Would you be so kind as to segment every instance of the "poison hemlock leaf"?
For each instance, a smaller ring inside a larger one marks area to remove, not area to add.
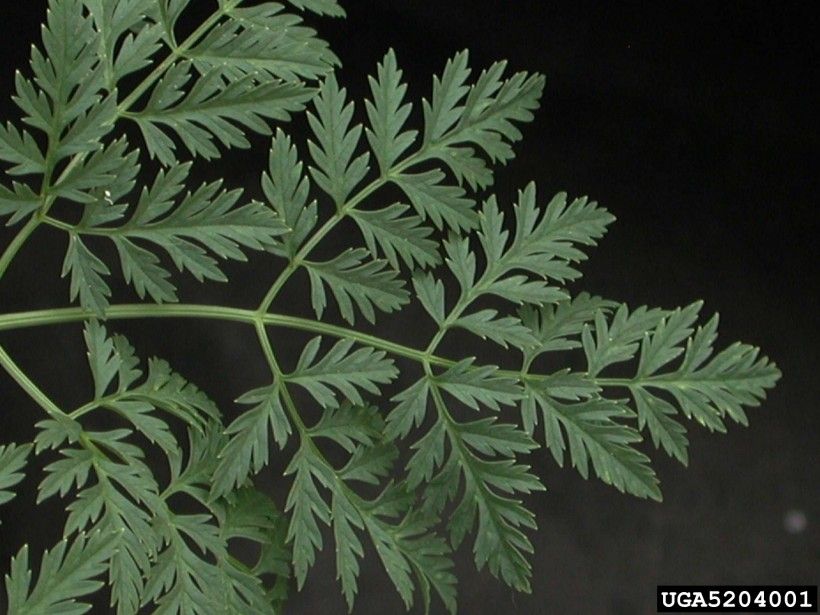
[[[664,317],[667,312],[656,308],[650,309],[644,306],[638,308],[630,312],[626,305],[620,305],[609,322],[603,311],[598,311],[594,317],[594,335],[592,323],[585,324],[581,336],[588,366],[588,373],[593,376],[597,375],[605,368],[613,364],[627,361],[634,357],[639,345],[645,334],[657,325]]]
[[[300,9],[311,11],[320,15],[326,15],[334,17],[344,17],[346,14],[341,5],[335,0],[288,0],[290,4]]]
[[[342,317],[351,324],[355,323],[354,305],[369,323],[375,323],[376,309],[388,313],[396,311],[409,301],[409,294],[406,290],[404,283],[386,261],[369,259],[366,250],[360,248],[346,251],[329,262],[305,262],[310,279],[312,304],[318,318],[322,317],[327,304],[325,285],[329,287],[338,305]]]
[[[377,77],[369,79],[373,101],[367,101],[366,105],[370,126],[367,132],[368,140],[383,175],[389,173],[396,161],[416,141],[417,131],[403,129],[412,109],[412,104],[404,101],[408,85],[402,83],[402,71],[398,68],[395,54],[391,48],[377,68]]]
[[[630,417],[633,413],[618,402],[605,399],[593,398],[570,404],[559,401],[549,395],[549,390],[530,387],[522,409],[526,422],[535,425],[537,411],[541,411],[546,443],[559,465],[564,465],[564,452],[568,446],[573,465],[584,478],[588,478],[590,462],[600,480],[632,495],[660,500],[661,496],[656,475],[649,465],[649,458],[634,448],[634,444],[641,441],[641,436],[634,428],[619,420]]]
[[[293,373],[287,376],[287,381],[305,388],[322,407],[335,407],[339,405],[335,390],[345,398],[359,405],[364,403],[360,390],[377,396],[380,392],[377,385],[389,383],[399,374],[392,360],[386,358],[386,353],[369,348],[360,348],[352,351],[353,343],[348,340],[340,340],[324,356],[317,360],[322,338],[318,337],[310,341],[306,346]]]
[[[269,433],[273,433],[274,441],[283,449],[292,431],[291,425],[284,409],[278,385],[272,385],[250,391],[239,398],[237,402],[244,405],[253,405],[252,409],[244,412],[227,428],[226,433],[231,439],[219,454],[220,460],[214,475],[212,488],[213,496],[224,496],[234,488],[242,485],[251,474],[259,472],[269,462]]]
[[[780,375],[776,367],[764,357],[759,357],[759,350],[749,345],[736,343],[715,355],[713,348],[717,335],[717,315],[712,318],[692,335],[694,319],[700,307],[699,303],[682,310],[677,310],[661,321],[652,332],[644,335],[636,377],[629,386],[638,410],[639,427],[648,429],[656,446],[662,445],[668,454],[677,458],[684,464],[688,461],[684,427],[672,417],[678,414],[678,410],[658,393],[666,393],[675,401],[686,418],[693,419],[713,431],[726,431],[724,421],[727,417],[744,425],[749,424],[743,407],[756,407],[765,396],[765,391],[773,386]],[[666,364],[682,355],[683,359],[679,368],[673,371],[661,371]]]
[[[493,366],[485,366],[473,367],[473,360],[467,359],[454,366],[436,378],[436,385],[475,411],[479,409],[480,405],[484,405],[495,411],[499,411],[501,405],[512,405],[520,396],[519,388],[513,379],[496,375],[497,368]]]
[[[492,340],[506,349],[510,345],[519,348],[526,348],[534,344],[534,339],[531,332],[517,317],[511,316],[498,317],[498,312],[493,309],[485,309],[459,318],[453,326],[461,327],[482,338]]]
[[[485,188],[492,183],[492,173],[478,153],[477,147],[494,163],[505,163],[514,157],[511,145],[521,139],[521,133],[514,123],[531,121],[540,99],[544,84],[543,76],[519,72],[504,80],[505,62],[497,62],[481,73],[474,84],[468,83],[471,70],[468,64],[468,53],[464,50],[447,62],[443,74],[434,79],[431,101],[422,101],[425,120],[424,141],[461,181],[465,182],[472,188]]]
[[[269,78],[296,81],[300,79],[312,80],[321,77],[340,61],[329,49],[327,43],[316,37],[316,31],[302,25],[300,17],[284,12],[284,5],[270,2],[260,5],[244,7],[239,6],[228,11],[229,18],[213,29],[186,54],[201,73],[207,74],[212,70],[219,71],[223,77],[229,80],[238,80],[247,76],[255,77],[260,82]],[[331,3],[327,2],[327,10],[332,10]]]
[[[68,539],[64,539],[51,550],[44,552],[37,580],[32,587],[33,574],[29,567],[28,546],[24,546],[12,560],[10,574],[6,576],[6,587],[8,598],[8,611],[10,615],[16,615],[60,612],[71,613],[84,613],[91,609],[90,604],[75,601],[92,593],[102,587],[103,583],[94,579],[106,570],[108,561],[115,551],[117,540],[117,534],[95,532],[89,535],[80,534],[69,544]]]
[[[617,303],[583,293],[575,297],[562,300],[553,305],[546,305],[540,308],[525,304],[519,311],[520,319],[532,332],[538,341],[536,348],[538,354],[554,351],[571,350],[581,347],[581,340],[577,339],[587,323],[591,323],[599,309],[605,316]],[[534,353],[529,353],[530,357],[535,358]]]
[[[151,414],[159,410],[196,429],[203,429],[208,422],[219,418],[218,410],[205,394],[172,370],[165,361],[153,359],[148,362],[148,373],[143,383],[136,384],[142,374],[133,348],[123,336],[108,337],[104,327],[93,321],[86,324],[85,337],[91,370],[95,385],[94,402],[100,407],[114,411],[128,421],[152,442],[157,444],[169,454],[176,453],[175,443],[166,423]]]
[[[314,102],[315,113],[308,112],[307,117],[317,142],[309,142],[308,146],[316,168],[311,170],[314,182],[332,198],[337,207],[341,207],[354,188],[359,184],[368,171],[369,153],[355,155],[363,127],[358,124],[351,127],[354,110],[354,103],[346,101],[346,89],[340,88],[334,76],[330,74],[324,81]]]
[[[83,0],[84,5],[90,13],[99,36],[99,48],[98,52],[105,78],[105,87],[109,90],[113,90],[119,80],[148,66],[152,58],[161,48],[164,31],[161,23],[152,20],[148,17],[156,8],[149,0],[130,0],[118,3],[105,2],[104,0]]]
[[[175,143],[163,130],[172,130],[192,156],[212,159],[221,156],[214,139],[225,148],[248,148],[250,143],[245,135],[245,130],[269,135],[268,120],[288,121],[293,112],[300,111],[311,96],[311,91],[298,83],[268,80],[260,84],[253,74],[225,82],[222,68],[214,68],[201,75],[188,87],[192,77],[190,63],[182,62],[173,67],[156,86],[145,108],[128,116],[139,125],[149,153],[168,167],[178,160]]]
[[[63,498],[76,489],[76,499],[67,505],[66,536],[78,531],[114,532],[118,537],[107,568],[112,602],[120,614],[136,612],[139,606],[152,602],[171,613],[193,613],[204,605],[219,612],[246,612],[250,604],[263,604],[265,592],[259,580],[232,565],[227,552],[227,537],[222,535],[208,493],[216,463],[217,452],[225,445],[216,406],[197,388],[169,369],[165,361],[151,360],[144,380],[133,347],[121,336],[109,337],[104,327],[96,322],[87,322],[85,336],[94,388],[94,399],[65,420],[49,420],[38,423],[37,451],[60,447],[61,458],[49,464],[39,490],[40,501],[59,493]],[[171,475],[170,484],[162,490],[148,465],[131,429],[114,429],[103,432],[86,431],[80,422],[87,413],[106,411],[115,413],[167,456]],[[208,512],[181,515],[171,509],[169,499],[177,493],[191,498]],[[178,443],[171,424],[157,415],[162,412],[188,428],[187,462],[183,463],[183,447]]]
[[[365,499],[354,491],[351,483],[357,481],[374,482],[388,474],[395,458],[395,449],[390,445],[377,442],[385,426],[374,408],[345,404],[339,407],[327,409],[318,423],[308,431],[309,436],[295,455],[285,474],[295,476],[285,509],[292,517],[287,539],[293,543],[295,574],[300,587],[305,581],[308,571],[315,562],[315,552],[324,546],[321,525],[331,525],[336,546],[338,575],[348,606],[352,608],[358,589],[359,561],[363,555],[362,533],[367,535],[379,552],[383,565],[408,609],[414,604],[414,579],[425,605],[429,606],[432,587],[451,613],[455,608],[454,576],[447,546],[431,529],[432,518],[412,509],[412,495],[402,487],[390,484],[374,499]],[[349,462],[339,471],[329,464],[316,446],[323,439],[333,440],[352,455]],[[329,492],[329,501],[323,496],[322,492]]]
[[[543,203],[531,182],[509,209],[488,192],[496,166],[507,163],[540,101],[545,79],[539,74],[508,73],[505,61],[474,72],[466,50],[448,60],[426,99],[416,100],[393,49],[376,65],[365,101],[352,101],[334,71],[340,59],[303,19],[345,15],[336,0],[248,3],[220,0],[203,23],[189,24],[191,0],[50,0],[41,47],[34,48],[27,74],[17,73],[13,97],[22,117],[0,124],[0,215],[10,224],[25,223],[0,260],[0,276],[37,225],[49,225],[66,234],[68,245],[63,267],[77,309],[45,314],[49,323],[83,318],[92,386],[88,401],[71,412],[61,409],[2,351],[0,363],[50,415],[39,423],[33,444],[0,443],[0,505],[10,500],[27,474],[30,451],[47,456],[37,499],[66,498],[65,540],[44,554],[36,576],[23,545],[5,577],[10,613],[86,613],[88,596],[103,590],[118,615],[148,610],[175,615],[281,613],[293,577],[301,590],[321,550],[332,544],[341,595],[350,610],[369,581],[361,579],[362,560],[373,550],[406,607],[457,612],[453,551],[469,541],[475,564],[518,591],[531,591],[531,533],[538,528],[528,500],[544,488],[534,472],[549,456],[536,451],[540,439],[555,461],[635,496],[660,500],[661,492],[642,439],[687,463],[686,418],[723,433],[730,419],[742,424],[780,377],[778,369],[753,346],[737,343],[716,351],[717,316],[699,324],[700,302],[675,310],[629,306],[565,288],[615,218],[592,200],[559,194]],[[239,398],[226,427],[214,402],[160,359],[141,360],[124,336],[110,334],[106,317],[215,316],[254,326],[269,374]],[[173,268],[200,281],[226,281],[223,260],[244,261],[251,251],[267,252],[281,264],[256,311],[227,306],[156,306],[178,300]],[[260,177],[263,202],[249,201],[219,180],[193,185],[194,164],[252,144],[254,135],[271,135],[267,164]],[[355,327],[398,313],[415,298],[434,324],[431,340],[411,347]],[[457,329],[504,350],[495,365],[440,350],[443,338]],[[315,319],[275,312],[291,275],[306,271]],[[270,460],[283,455],[288,494],[279,505],[253,483]],[[116,268],[146,306],[111,306],[110,276]],[[296,355],[286,356],[277,336],[290,326],[312,335]],[[305,144],[289,137],[279,125],[304,110],[311,135]],[[313,250],[344,224],[350,243],[323,257]],[[137,124],[146,152],[130,147],[122,122]],[[583,369],[555,368],[556,353],[574,353]],[[16,315],[12,323],[44,322],[40,313]],[[419,370],[399,386],[402,371],[415,361]],[[346,326],[323,322],[339,313]],[[157,459],[167,462],[168,472],[155,471]]]
[[[22,471],[25,467],[27,459],[32,447],[28,445],[19,446],[14,444],[8,445],[0,445],[0,505],[5,504],[15,497],[15,492],[8,490],[23,480],[24,476]]]
[[[125,281],[133,285],[140,298],[148,297],[159,303],[177,301],[176,288],[170,279],[171,274],[151,248],[164,250],[179,271],[187,271],[198,280],[227,281],[217,259],[246,261],[245,250],[273,249],[277,238],[287,230],[273,210],[258,202],[237,206],[242,190],[224,190],[219,182],[203,184],[193,192],[184,192],[185,181],[190,171],[190,164],[186,163],[158,173],[152,185],[142,189],[133,214],[123,222],[124,208],[113,208],[105,201],[88,205],[82,221],[69,234],[69,246],[64,264],[63,275],[71,274],[71,299],[79,296],[80,305],[103,316],[112,292],[104,279],[111,271],[90,249],[82,237],[99,236],[109,239],[116,247]]]
[[[10,226],[15,224],[39,209],[41,205],[41,200],[37,194],[31,190],[29,186],[14,181],[11,190],[5,186],[0,185],[0,217],[10,217],[7,224]]]
[[[423,225],[420,218],[414,215],[404,215],[410,208],[406,204],[395,203],[383,209],[372,211],[353,211],[352,216],[359,227],[369,251],[374,258],[378,258],[382,253],[394,269],[400,269],[399,257],[403,261],[407,268],[412,269],[416,263],[421,267],[435,266],[440,263],[437,243],[430,237],[434,230]]]
[[[535,528],[534,515],[512,496],[521,493],[525,494],[544,489],[538,479],[531,474],[528,466],[515,463],[515,454],[527,454],[537,446],[529,437],[514,426],[485,421],[461,423],[452,420],[441,396],[434,389],[433,394],[440,418],[431,430],[413,445],[415,452],[408,465],[408,480],[410,485],[427,484],[423,491],[425,511],[438,515],[449,500],[454,499],[457,505],[448,522],[451,542],[456,548],[468,533],[476,533],[473,548],[476,566],[479,570],[487,565],[491,573],[519,591],[529,591],[530,566],[526,558],[532,551],[532,545],[523,530]]]
[[[397,186],[401,188],[422,220],[430,220],[438,230],[446,226],[457,231],[472,229],[476,225],[477,217],[472,208],[473,204],[462,187],[444,183],[446,176],[440,169],[417,173],[403,172],[397,175],[394,180]]]
[[[288,136],[278,129],[269,152],[269,171],[262,176],[262,187],[268,202],[288,229],[278,239],[272,250],[280,256],[290,259],[294,258],[299,248],[314,228],[318,218],[316,201],[309,201],[310,183],[303,173],[303,166],[299,159],[298,152]]]

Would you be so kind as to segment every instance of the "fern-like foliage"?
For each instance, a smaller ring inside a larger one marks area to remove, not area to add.
[[[457,611],[453,550],[470,548],[475,564],[518,591],[529,592],[535,518],[529,504],[544,488],[537,473],[548,457],[536,452],[543,444],[557,462],[640,498],[662,499],[649,454],[652,444],[684,463],[688,462],[686,418],[723,433],[729,420],[743,424],[780,376],[777,368],[754,347],[738,343],[716,351],[717,315],[699,324],[701,302],[676,310],[628,306],[567,288],[615,217],[588,197],[541,196],[532,182],[518,192],[515,204],[489,193],[495,168],[512,160],[523,125],[532,120],[545,82],[540,74],[510,73],[503,61],[475,73],[464,50],[447,61],[426,99],[411,101],[396,54],[388,50],[370,78],[368,100],[352,101],[332,70],[340,61],[299,13],[341,17],[345,12],[335,0],[291,0],[287,3],[220,0],[202,24],[187,24],[189,0],[50,0],[41,46],[34,48],[29,69],[17,75],[14,96],[21,120],[0,126],[0,215],[21,229],[0,258],[0,278],[33,231],[44,224],[63,232],[68,242],[63,271],[77,309],[0,314],[0,330],[82,320],[92,385],[86,404],[63,410],[0,348],[0,364],[46,413],[32,443],[0,443],[0,505],[26,485],[31,453],[47,457],[36,496],[66,499],[64,539],[42,555],[36,576],[24,544],[5,574],[9,613],[87,612],[89,596],[103,590],[117,614],[279,613],[293,584],[301,590],[321,552],[332,545],[341,595],[351,610],[361,587],[361,558],[374,551],[405,605]],[[223,410],[161,359],[142,361],[125,337],[110,333],[117,318],[211,318],[243,322],[255,330],[269,373]],[[226,281],[222,261],[243,261],[251,251],[268,253],[280,265],[255,311],[222,305],[179,305],[174,273],[186,272],[199,281]],[[191,186],[192,163],[251,146],[251,133],[270,135],[270,149],[260,179],[262,203],[218,181]],[[415,301],[430,319],[431,337],[413,348],[356,328],[363,321],[380,324]],[[310,285],[312,315],[273,312],[284,286],[296,274]],[[454,333],[488,345],[501,357],[494,365],[466,356],[442,357],[441,343]],[[285,457],[286,498],[277,503],[253,483],[274,455]],[[345,222],[358,240],[322,261],[314,248]],[[287,357],[269,327],[297,329],[312,334],[296,357]],[[109,277],[116,268],[141,301],[132,305],[115,302]],[[288,135],[281,124],[304,109],[310,134],[304,143]],[[553,357],[574,351],[582,368],[555,370]],[[123,130],[130,124],[144,151],[131,146]],[[237,541],[256,543],[253,558]]]
[[[45,466],[45,477],[39,485],[38,501],[74,493],[74,500],[67,504],[66,535],[86,531],[102,536],[115,536],[114,549],[105,555],[112,602],[119,613],[136,612],[141,606],[153,602],[164,611],[175,613],[200,613],[203,609],[222,610],[227,602],[238,612],[267,604],[266,609],[252,612],[274,612],[265,588],[247,566],[230,557],[227,547],[230,539],[245,536],[229,528],[234,516],[244,514],[254,515],[247,523],[260,531],[248,538],[259,542],[265,550],[284,550],[283,533],[262,531],[270,524],[281,526],[274,508],[265,509],[268,519],[239,507],[259,505],[245,490],[214,502],[208,497],[216,454],[224,445],[219,412],[205,394],[171,369],[165,361],[151,359],[144,374],[133,348],[123,336],[109,336],[104,326],[92,321],[86,324],[85,337],[94,388],[93,399],[73,412],[39,422],[35,451],[59,450],[59,458]],[[167,458],[171,479],[162,487],[146,462],[141,437]],[[119,417],[124,427],[103,431],[91,431],[82,426],[90,413],[111,412]],[[168,501],[184,495],[202,508],[201,514],[176,513]],[[177,422],[187,434],[187,458],[172,426]],[[287,579],[289,568],[280,566],[275,573]],[[9,588],[21,582],[12,569]],[[79,586],[70,597],[85,595]]]

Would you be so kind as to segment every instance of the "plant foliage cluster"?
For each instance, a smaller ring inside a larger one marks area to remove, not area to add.
[[[567,290],[586,254],[615,218],[592,200],[560,194],[546,198],[527,184],[510,208],[488,193],[495,168],[510,161],[543,91],[543,76],[509,71],[503,61],[476,72],[464,51],[448,60],[426,100],[410,102],[396,55],[390,50],[374,70],[368,100],[352,101],[333,73],[340,60],[303,20],[303,12],[342,17],[336,0],[249,3],[219,0],[212,14],[181,41],[179,23],[191,0],[50,0],[40,46],[33,48],[29,67],[16,74],[13,97],[21,117],[0,126],[0,214],[17,232],[0,259],[0,277],[35,230],[48,225],[65,233],[64,275],[73,308],[0,315],[0,330],[82,321],[92,383],[87,403],[75,409],[60,409],[0,346],[0,364],[45,412],[33,442],[0,444],[0,505],[13,498],[35,454],[47,460],[37,488],[38,502],[59,497],[67,503],[63,540],[41,555],[22,545],[4,577],[9,614],[86,612],[89,595],[103,591],[116,613],[279,613],[292,586],[303,587],[319,551],[333,544],[341,592],[352,610],[357,593],[361,560],[370,544],[406,606],[439,604],[455,613],[457,588],[451,553],[465,544],[482,567],[517,591],[529,592],[535,518],[524,497],[544,489],[530,464],[546,461],[532,452],[544,445],[555,460],[640,498],[662,498],[643,440],[687,463],[686,419],[723,433],[729,421],[746,424],[745,408],[757,405],[779,377],[778,369],[752,346],[737,343],[716,351],[717,315],[699,322],[700,302],[675,310],[634,307]],[[142,360],[127,339],[113,332],[117,318],[209,318],[242,321],[256,330],[270,376],[238,399],[236,408],[221,409],[162,359]],[[177,304],[176,274],[225,282],[222,263],[262,251],[284,264],[255,311],[223,306]],[[191,185],[192,164],[249,146],[252,132],[270,136],[270,149],[260,179],[263,202],[219,182]],[[410,348],[355,328],[397,314],[412,301],[421,304],[435,332],[422,348]],[[440,356],[444,336],[457,331],[500,347],[510,368],[480,364],[473,358]],[[275,502],[253,484],[274,453],[289,455],[287,501]],[[287,315],[270,309],[293,274],[309,280],[313,315]],[[295,364],[285,364],[268,334],[274,326],[313,333]],[[313,249],[345,219],[360,233],[354,245],[328,260],[316,260]],[[305,112],[312,135],[306,144],[296,143],[283,128],[290,116]],[[576,352],[582,369],[544,370],[545,354]],[[110,277],[121,276],[143,302],[114,304]],[[90,416],[117,417],[117,427],[95,432]],[[241,539],[259,545],[252,562],[236,546]],[[399,198],[386,206],[376,198],[388,185]],[[156,474],[150,461],[161,454],[169,472]],[[404,383],[393,397],[381,392],[400,377]],[[114,263],[99,247],[111,242]]]

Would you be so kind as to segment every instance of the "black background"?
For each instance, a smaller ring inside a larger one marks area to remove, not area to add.
[[[572,469],[559,470],[546,450],[532,458],[549,491],[531,500],[540,522],[535,544],[533,595],[515,596],[486,574],[474,574],[465,548],[459,562],[461,612],[471,614],[507,609],[528,613],[653,613],[656,584],[762,584],[817,583],[820,578],[820,480],[817,450],[820,430],[817,301],[817,21],[811,3],[716,2],[675,4],[462,0],[376,2],[349,0],[347,20],[311,19],[345,63],[340,79],[358,99],[365,95],[366,77],[389,46],[394,46],[415,100],[429,92],[430,77],[454,51],[469,47],[475,68],[506,57],[513,68],[545,72],[547,84],[542,106],[511,166],[499,171],[495,188],[502,202],[511,202],[518,187],[535,178],[543,198],[558,190],[592,195],[619,218],[585,267],[585,278],[574,287],[637,304],[676,306],[703,297],[707,312],[720,311],[723,343],[740,339],[760,346],[780,364],[785,376],[764,407],[750,411],[751,428],[732,427],[727,436],[711,435],[692,426],[689,469],[654,454],[666,501],[660,504],[631,499],[595,481],[584,482]],[[237,410],[229,401],[245,390],[264,383],[266,374],[251,331],[242,327],[202,322],[116,323],[144,355],[159,354],[208,391],[232,418]],[[89,388],[78,325],[3,334],[1,342],[57,402],[71,408],[84,400]],[[61,306],[67,302],[67,283],[58,281],[65,239],[44,229],[24,248],[0,286],[0,312]],[[26,539],[39,549],[58,540],[62,523],[60,502],[32,513],[36,472],[16,501],[0,510],[3,563]],[[232,286],[181,284],[184,300],[254,306],[280,265],[264,255],[243,266],[229,266]],[[24,65],[46,2],[2,3],[2,92],[10,93],[14,68]],[[311,572],[307,588],[290,602],[288,613],[343,613],[330,549]],[[7,378],[0,378],[0,441],[30,441],[39,411]],[[363,567],[357,613],[395,613],[403,608],[372,556]],[[220,165],[199,168],[203,176],[226,175],[230,184],[256,186],[267,155],[233,152]],[[403,319],[381,318],[379,334],[416,344],[420,334]],[[277,310],[304,310],[306,287],[301,280],[289,285]],[[279,460],[261,479],[281,503],[286,489]],[[272,340],[284,352],[297,353],[305,338],[278,330]],[[789,534],[783,524],[788,511],[802,511],[809,521],[803,533]],[[3,96],[0,118],[16,118],[14,106]],[[301,142],[305,124],[298,122],[287,129]],[[116,287],[119,301],[133,300],[128,290]],[[9,229],[0,235],[0,246],[12,237]],[[323,250],[330,255],[339,249],[330,242]]]

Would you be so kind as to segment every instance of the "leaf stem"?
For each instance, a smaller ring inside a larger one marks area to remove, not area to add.
[[[2,346],[0,346],[0,364],[5,370],[36,403],[50,416],[60,421],[70,420],[67,414],[62,411],[25,373],[17,364]]]
[[[364,188],[352,199],[346,203],[317,231],[311,237],[301,248],[294,257],[290,264],[279,275],[270,288],[261,302],[258,311],[261,315],[266,313],[281,289],[298,267],[302,264],[309,254],[324,237],[351,211],[363,200],[386,183],[386,178],[379,177]]]
[[[427,148],[423,148],[400,162],[387,173],[381,175],[363,188],[355,195],[338,209],[336,213],[305,242],[287,267],[280,274],[274,282],[259,305],[258,313],[263,314],[267,312],[280,290],[297,269],[305,260],[309,254],[333,228],[363,201],[374,192],[391,181],[393,176],[422,161]]]
[[[39,221],[36,216],[32,216],[20,230],[7,247],[0,258],[0,278],[1,280],[12,261],[23,245],[39,225]]]
[[[47,170],[44,176],[40,197],[43,202],[38,212],[33,215],[15,237],[0,257],[0,280],[3,277],[11,262],[29,237],[42,222],[68,231],[72,227],[46,215],[57,197],[49,192],[53,185],[58,185],[63,178],[85,158],[83,153],[75,155],[63,171],[56,182],[52,182],[50,160],[54,144],[49,142],[49,151],[46,157]],[[180,57],[215,25],[223,17],[239,4],[239,0],[231,0],[224,3],[189,36],[180,44],[172,49],[170,54],[148,75],[135,88],[118,106],[118,115],[124,116],[130,108],[174,63]]]
[[[173,64],[176,60],[183,56],[185,52],[197,42],[223,17],[239,4],[239,0],[232,0],[221,4],[221,6],[181,43],[171,49],[171,53],[148,75],[144,78],[118,106],[118,115],[124,115],[137,101]]]
[[[256,326],[263,325],[289,328],[341,338],[345,338],[386,351],[392,354],[420,361],[426,357],[423,351],[351,329],[315,320],[282,314],[272,313],[261,315],[252,310],[231,307],[194,304],[121,304],[110,306],[106,311],[106,318],[112,320],[167,318],[183,318],[210,319],[242,323]],[[94,317],[94,314],[77,307],[41,310],[0,315],[0,331],[12,330],[81,321]],[[454,362],[438,357],[431,357],[431,363],[451,366]]]
[[[14,258],[31,235],[44,220],[53,220],[46,215],[56,200],[56,195],[51,194],[51,181],[45,176],[40,196],[42,203],[40,207],[29,219],[17,234],[0,257],[0,280],[2,278]],[[71,159],[57,179],[56,184],[59,184],[82,160],[85,154],[77,154]]]
[[[109,307],[105,316],[111,320],[174,318],[209,319],[240,323],[255,327],[264,353],[270,365],[272,352],[269,340],[259,332],[267,326],[294,329],[341,339],[348,339],[422,364],[426,361],[433,365],[447,368],[455,365],[457,361],[434,354],[437,344],[432,343],[425,351],[352,329],[311,319],[276,313],[260,314],[256,311],[228,306],[193,304],[117,304]],[[49,310],[37,310],[0,315],[0,332],[35,327],[83,321],[95,315],[78,307]],[[594,377],[589,380],[599,386],[612,387],[627,387],[635,384],[635,378],[608,378]],[[498,370],[497,375],[520,381],[527,379],[538,380],[542,375],[529,373],[525,370],[503,370]]]

